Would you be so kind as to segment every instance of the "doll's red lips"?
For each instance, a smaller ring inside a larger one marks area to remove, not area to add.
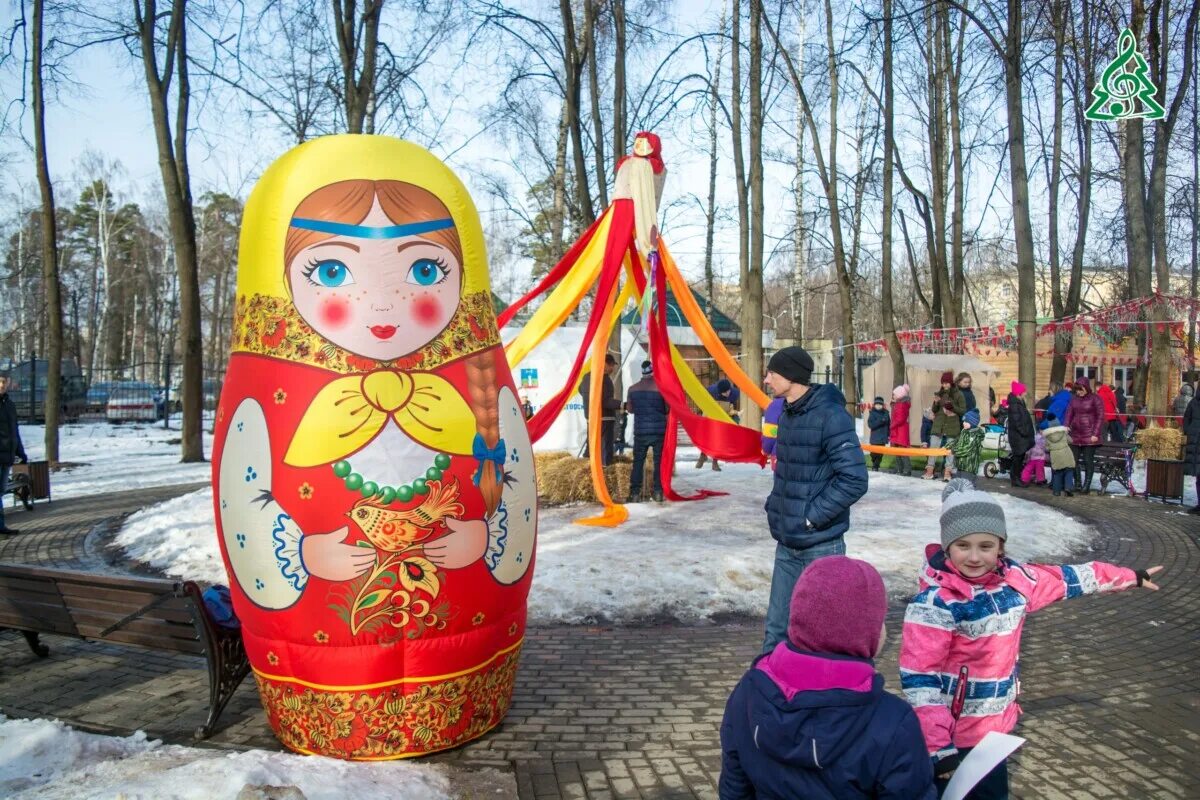
[[[396,326],[388,325],[379,325],[375,326],[371,326],[370,330],[377,338],[384,339],[389,339],[394,335],[397,329]]]

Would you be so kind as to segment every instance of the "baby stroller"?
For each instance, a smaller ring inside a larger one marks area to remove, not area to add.
[[[1008,442],[1007,430],[1005,426],[994,424],[984,425],[986,432],[984,443],[984,449],[994,449],[998,454],[996,459],[986,461],[983,465],[983,474],[989,478],[993,478],[1002,473],[1011,473],[1014,466],[1012,452]]]

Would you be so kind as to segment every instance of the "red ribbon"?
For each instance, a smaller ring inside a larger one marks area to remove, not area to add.
[[[633,220],[633,205],[631,200],[615,200],[612,205],[612,222],[597,287],[596,299],[594,308],[599,309],[612,302],[625,250],[631,241]],[[601,314],[595,313],[590,315],[581,346],[564,387],[541,408],[527,423],[531,441],[536,442],[547,432],[570,398],[599,327]],[[626,235],[620,238],[614,236],[613,231],[624,231]],[[592,231],[581,239],[582,243],[590,238]],[[580,245],[576,244],[568,255],[575,252]]]
[[[560,260],[530,291],[507,307],[497,318],[498,327],[503,328],[523,308],[530,302],[545,292],[569,272],[576,262],[579,256],[593,237],[604,216],[602,215],[583,233],[579,239]],[[630,210],[630,221],[632,216]]]
[[[692,412],[671,358],[666,316],[666,283],[665,270],[655,270],[653,288],[659,301],[653,304],[649,328],[650,353],[654,368],[656,383],[670,410],[660,466],[660,473],[664,496],[673,501],[697,500],[728,493],[702,489],[693,496],[681,495],[672,488],[672,475],[677,445],[677,423],[681,423],[692,442],[710,457],[731,462],[752,462],[765,466],[766,458],[761,451],[761,436],[759,432],[736,424],[707,418]],[[640,291],[649,291],[641,269],[633,269],[633,277]],[[640,257],[633,247],[629,248],[630,257],[636,264]]]

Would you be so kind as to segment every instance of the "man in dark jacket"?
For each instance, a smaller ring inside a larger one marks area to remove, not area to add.
[[[644,466],[648,448],[653,450],[652,473],[652,497],[657,503],[663,500],[661,485],[660,463],[664,438],[668,422],[668,407],[655,382],[652,361],[643,361],[641,368],[642,379],[629,388],[627,399],[627,409],[634,417],[633,461],[630,482],[630,492],[627,503],[641,502]]]
[[[740,390],[727,378],[722,375],[718,381],[706,387],[709,394],[730,417],[735,424],[740,424]],[[708,455],[702,451],[695,466],[697,469],[702,468],[708,459]],[[714,458],[712,462],[712,469],[719,472],[721,468],[718,460]]]
[[[14,404],[7,394],[8,384],[8,376],[0,376],[0,534],[15,534],[19,531],[6,527],[3,511],[3,498],[7,491],[9,474],[13,464],[27,460],[17,423],[17,412]]]
[[[1051,382],[1047,394],[1036,402],[1034,409],[1034,416],[1037,421],[1044,420],[1050,408],[1055,396],[1061,391],[1061,385],[1056,382]]]
[[[795,346],[778,350],[769,361],[766,383],[776,396],[785,400],[776,442],[776,461],[773,488],[765,504],[770,530],[777,543],[763,649],[767,653],[786,637],[789,603],[795,582],[808,565],[822,556],[845,554],[844,534],[849,527],[850,507],[865,494],[868,484],[866,467],[852,418],[846,410],[844,396],[834,383],[809,387],[814,361],[803,348]]]
[[[791,600],[787,640],[757,659],[729,697],[720,731],[722,766],[719,785],[719,800],[770,798],[933,800],[936,796],[932,766],[916,714],[907,703],[883,690],[884,678],[875,671],[872,659],[882,650],[887,600],[883,580],[868,562],[833,555],[816,561],[798,580]]]
[[[602,388],[601,407],[602,412],[601,427],[602,465],[607,466],[612,462],[614,455],[614,429],[616,414],[621,404],[616,396],[615,385],[611,376],[617,371],[617,362],[613,354],[606,354]],[[579,390],[583,403],[585,420],[589,415],[589,406],[590,376],[584,376]],[[589,452],[585,446],[585,457]]]

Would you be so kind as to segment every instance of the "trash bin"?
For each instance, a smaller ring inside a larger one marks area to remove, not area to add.
[[[1147,472],[1145,496],[1147,500],[1151,497],[1161,498],[1164,502],[1175,500],[1182,504],[1183,500],[1183,462],[1179,460],[1147,459]]]

